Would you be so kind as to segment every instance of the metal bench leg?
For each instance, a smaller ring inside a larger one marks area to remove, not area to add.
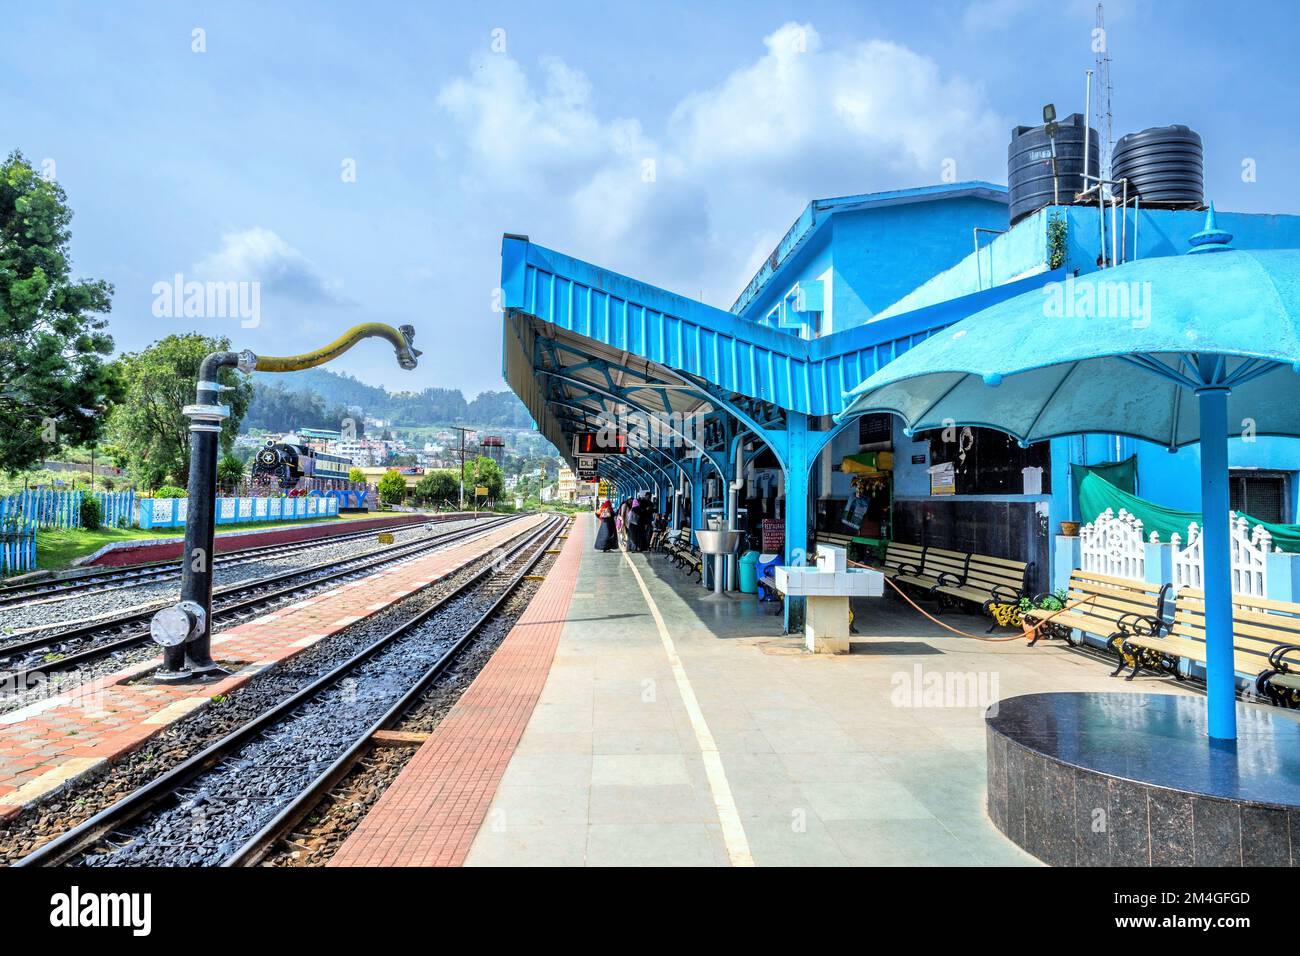
[[[1119,674],[1128,666],[1128,662],[1125,656],[1126,651],[1125,646],[1125,641],[1121,635],[1113,635],[1111,640],[1119,639],[1119,645],[1114,647],[1115,653],[1119,654],[1119,662],[1109,674],[1114,678],[1118,678]],[[1135,661],[1139,658],[1134,654]]]
[[[1131,673],[1125,678],[1125,682],[1130,682],[1138,675],[1142,668],[1141,654],[1135,651],[1134,650],[1133,655],[1134,662]]]

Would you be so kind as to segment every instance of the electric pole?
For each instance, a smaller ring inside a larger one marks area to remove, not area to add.
[[[462,426],[453,426],[460,434],[460,449],[459,453],[460,461],[459,509],[464,511],[465,471],[465,433],[470,429]]]

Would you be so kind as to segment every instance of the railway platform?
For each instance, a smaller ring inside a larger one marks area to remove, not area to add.
[[[846,656],[808,655],[799,638],[781,634],[780,619],[760,613],[753,599],[716,603],[660,556],[591,550],[592,517],[582,515],[541,592],[479,677],[336,854],[331,865],[1038,865],[997,830],[986,814],[985,708],[1000,698],[1046,690],[1123,691],[1103,663],[1056,645],[977,641],[948,634],[896,599],[857,605],[858,636]],[[979,618],[951,615],[953,625],[982,633]],[[1162,681],[1161,692],[1186,692]]]
[[[0,715],[0,823],[60,787],[94,772],[178,721],[242,685],[264,669],[300,653],[341,630],[380,611],[404,597],[447,576],[471,561],[491,554],[511,539],[545,520],[544,516],[531,516],[507,523],[422,556],[408,560],[219,632],[212,640],[214,657],[235,672],[212,684],[163,686],[137,680],[158,663],[155,658],[94,679]]]

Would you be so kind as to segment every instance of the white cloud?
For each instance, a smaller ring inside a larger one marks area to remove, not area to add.
[[[709,300],[726,307],[804,204],[815,198],[940,182],[946,161],[954,161],[957,179],[1002,178],[1007,122],[994,113],[978,85],[944,73],[934,61],[896,43],[878,39],[830,49],[811,24],[783,24],[764,39],[764,53],[707,88],[684,96],[668,113],[659,136],[650,135],[639,118],[600,115],[586,76],[556,59],[543,59],[536,84],[518,62],[500,54],[475,62],[473,72],[443,87],[437,101],[461,134],[474,176],[510,199],[507,229],[526,231],[544,243],[695,296],[705,288]]]
[[[346,301],[340,294],[337,282],[328,278],[310,259],[270,229],[254,227],[246,230],[223,234],[220,249],[194,264],[194,271],[199,278],[220,281],[259,281],[263,292],[310,304],[340,304]]]
[[[606,125],[597,118],[592,107],[590,83],[583,73],[569,68],[557,58],[542,59],[543,88],[535,91],[518,62],[504,55],[491,55],[475,62],[472,76],[452,81],[441,90],[437,102],[467,134],[468,145],[481,164],[481,172],[528,187],[556,173],[563,177],[590,175],[611,152],[617,152],[620,141],[635,133],[618,120]]]
[[[895,43],[875,39],[841,50],[825,50],[813,25],[788,23],[765,38],[766,53],[756,63],[735,72],[713,89],[687,97],[673,113],[672,128],[688,163],[707,177],[726,172],[767,179],[804,192],[808,198],[940,181],[944,159],[956,160],[959,179],[991,174],[991,161],[1000,154],[1004,124],[984,102],[981,90],[959,79],[945,77],[934,61]]]

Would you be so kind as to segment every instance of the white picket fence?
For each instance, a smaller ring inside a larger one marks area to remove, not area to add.
[[[1084,571],[1137,580],[1145,580],[1145,546],[1142,521],[1123,509],[1117,515],[1108,507],[1095,521],[1080,528],[1081,550],[1081,566]]]
[[[1081,570],[1141,581],[1146,580],[1146,543],[1160,545],[1156,531],[1144,542],[1142,521],[1123,509],[1117,514],[1109,508],[1092,522],[1080,528]],[[1230,511],[1230,550],[1233,593],[1266,598],[1268,581],[1268,554],[1274,550],[1270,533],[1258,524],[1252,529],[1244,517]],[[1185,547],[1181,535],[1174,533],[1169,543],[1172,548],[1172,575],[1175,588],[1204,588],[1202,528],[1193,521],[1189,526]]]
[[[1232,588],[1234,593],[1255,597],[1267,597],[1268,555],[1273,549],[1271,535],[1263,526],[1257,524],[1252,530],[1245,518],[1229,511]],[[1174,588],[1190,587],[1203,589],[1203,534],[1196,522],[1189,524],[1187,545],[1183,548],[1180,534],[1172,534]]]

